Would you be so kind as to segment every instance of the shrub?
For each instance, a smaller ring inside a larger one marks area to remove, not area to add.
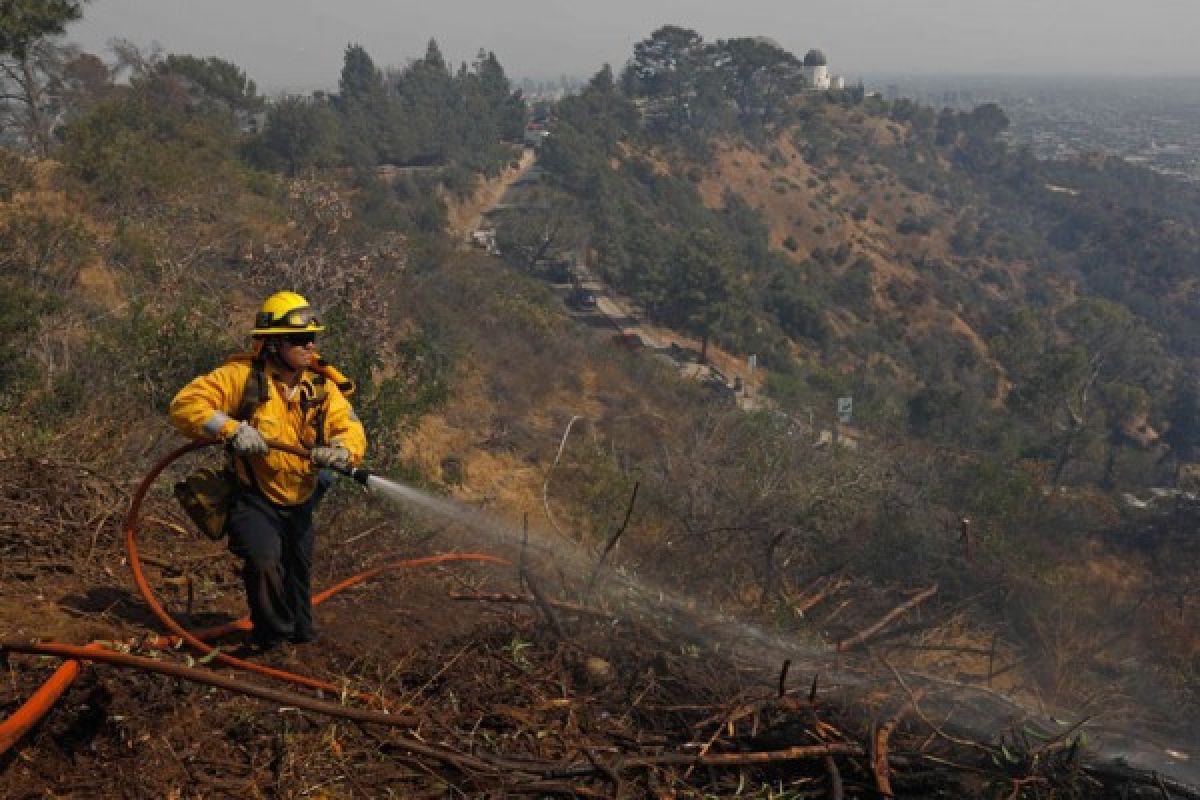
[[[174,202],[182,191],[218,204],[229,186],[238,184],[235,133],[228,119],[215,115],[191,115],[169,104],[160,104],[151,97],[135,96],[103,103],[68,127],[61,157],[73,175],[88,185],[99,198],[126,210],[157,210]]]
[[[98,357],[113,365],[115,382],[126,386],[136,399],[164,414],[173,395],[191,379],[218,366],[237,346],[215,299],[195,297],[187,306],[161,311],[142,305],[135,305],[127,316],[119,321],[101,343]]]
[[[0,410],[7,411],[17,407],[25,394],[25,388],[34,380],[36,373],[25,352],[25,344],[32,331],[36,329],[39,318],[54,309],[56,304],[40,293],[13,283],[4,279],[0,284]]]
[[[82,265],[93,252],[94,244],[92,237],[78,219],[51,216],[41,212],[18,211],[7,218],[0,229],[0,267],[26,275],[34,288],[62,290],[72,285]]]
[[[424,331],[419,331],[398,342],[396,346],[396,374],[383,380],[375,391],[364,392],[364,396],[356,399],[356,407],[372,439],[385,443],[398,444],[398,436],[412,430],[420,418],[443,405],[449,396],[450,361],[444,351],[436,347]]]
[[[28,161],[19,155],[5,148],[0,148],[0,199],[6,202],[10,201],[15,193],[33,187],[35,183],[35,173]]]
[[[927,216],[914,216],[910,215],[905,217],[897,223],[897,232],[904,235],[914,234],[923,235],[927,235],[932,231],[934,224],[933,220]]]
[[[870,260],[864,257],[857,260],[834,286],[834,296],[840,303],[859,310],[868,308],[874,296],[873,285],[873,268]]]
[[[440,174],[442,183],[451,194],[461,199],[469,197],[476,187],[476,178],[475,174],[462,165],[455,163],[442,169]]]

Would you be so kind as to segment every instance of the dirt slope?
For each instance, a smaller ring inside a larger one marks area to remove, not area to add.
[[[727,796],[827,786],[834,779],[861,797],[891,786],[901,796],[1004,796],[1032,774],[1048,787],[1073,787],[1074,797],[1105,797],[1148,780],[1128,773],[1079,773],[1074,748],[1050,748],[1037,740],[1010,741],[1005,753],[1037,761],[995,762],[956,736],[913,717],[917,696],[893,688],[849,695],[839,689],[862,665],[845,659],[838,678],[820,680],[817,705],[807,703],[811,675],[798,666],[794,678],[762,664],[771,647],[728,648],[715,612],[676,606],[664,617],[659,601],[631,614],[609,604],[637,587],[593,594],[585,605],[557,601],[579,595],[581,576],[561,558],[535,544],[528,552],[526,580],[544,600],[534,603],[512,566],[448,566],[397,573],[336,596],[318,609],[319,643],[248,657],[389,699],[400,727],[353,724],[151,673],[88,668],[45,721],[0,759],[0,795],[7,797],[271,798],[566,796],[668,797]],[[8,637],[122,641],[129,650],[163,661],[189,665],[185,655],[148,649],[143,635],[156,627],[123,573],[121,538],[114,519],[101,524],[93,541],[51,539],[64,531],[47,507],[27,502],[30,524],[23,533],[27,558],[6,557],[0,593]],[[174,530],[179,520],[164,491],[150,497],[142,540],[152,582],[169,608],[189,624],[211,624],[238,616],[241,600],[231,558],[217,545]],[[428,528],[355,502],[331,508],[334,523],[321,525],[317,571],[319,585],[397,557],[497,543],[443,527]],[[53,662],[14,656],[0,696],[0,713],[10,713],[49,673]],[[871,762],[869,749],[887,747],[895,760],[889,770]],[[914,767],[921,755],[971,769]],[[888,734],[871,738],[868,719],[887,719]],[[70,475],[69,465],[43,465],[61,478]],[[693,769],[697,757],[712,761],[704,770]],[[240,654],[236,636],[223,646]]]

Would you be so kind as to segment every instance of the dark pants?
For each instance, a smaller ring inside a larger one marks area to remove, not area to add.
[[[231,509],[228,526],[230,551],[243,560],[243,578],[256,643],[271,644],[283,638],[306,642],[314,637],[311,597],[311,573],[314,539],[312,502],[290,507],[275,506],[255,491],[246,490],[241,493]]]

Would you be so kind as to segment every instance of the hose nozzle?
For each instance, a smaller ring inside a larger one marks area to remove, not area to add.
[[[339,473],[344,476],[352,479],[365,486],[372,474],[367,470],[360,467],[352,467],[348,466],[343,468],[333,468]]]
[[[348,465],[343,467],[329,465],[328,469],[332,469],[345,477],[351,478],[365,486],[371,475],[366,469],[354,467]],[[307,449],[273,441],[267,441],[268,446],[273,449],[289,453],[307,459],[311,457],[311,451]]]

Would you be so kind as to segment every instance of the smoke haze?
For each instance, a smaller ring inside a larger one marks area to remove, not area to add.
[[[402,2],[391,0],[209,0],[201,4],[182,0],[97,0],[85,7],[85,19],[71,28],[69,37],[91,51],[103,51],[109,39],[122,36],[144,47],[156,42],[166,51],[225,58],[241,66],[265,90],[331,88],[336,82],[346,44],[361,43],[380,65],[400,65],[423,54],[429,38],[435,38],[450,61],[471,61],[480,47],[494,51],[512,78],[554,79],[562,75],[588,77],[605,61],[618,68],[629,58],[633,44],[664,23],[694,28],[708,40],[766,34],[794,53],[818,46],[828,54],[832,70],[853,79],[879,74],[1200,75],[1200,53],[1190,41],[1200,29],[1200,7],[1191,0],[1151,0],[1136,4],[1106,0],[1010,0],[1007,4],[977,0],[850,0],[818,6],[781,0],[744,0],[738,3],[706,4],[676,0],[610,0],[601,4],[561,0]]]

